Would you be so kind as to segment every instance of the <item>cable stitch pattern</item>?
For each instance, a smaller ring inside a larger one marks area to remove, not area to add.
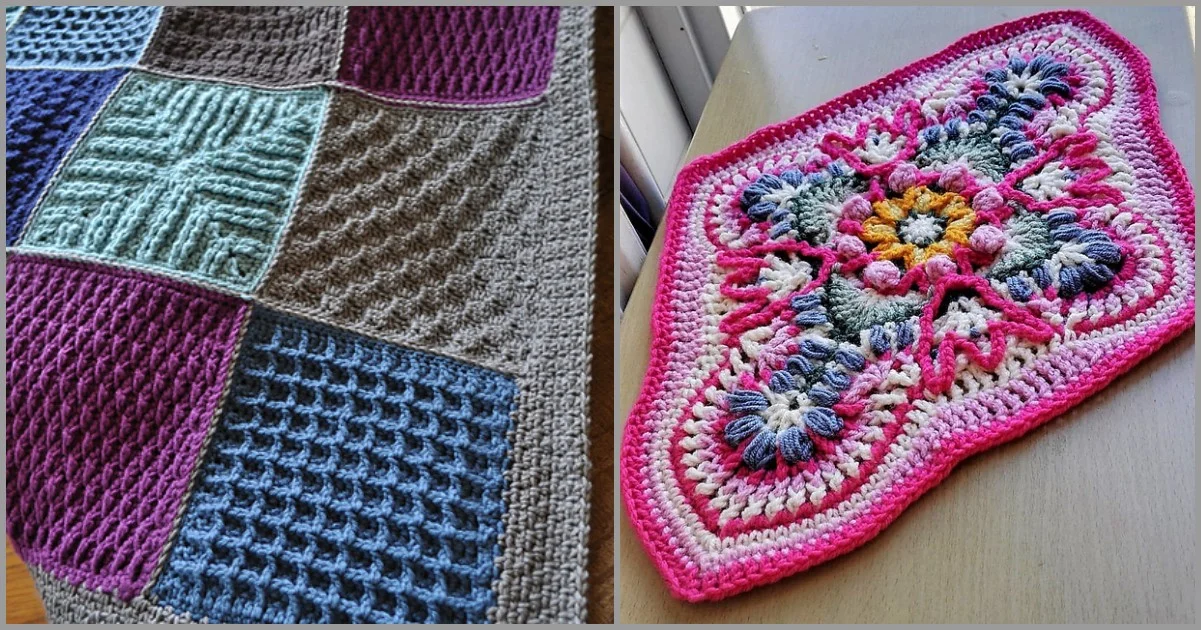
[[[252,289],[263,271],[281,233],[317,135],[327,96],[322,90],[276,92],[174,79],[134,72],[118,90],[64,166],[32,218],[21,245],[38,249],[74,251],[167,269],[240,290]]]

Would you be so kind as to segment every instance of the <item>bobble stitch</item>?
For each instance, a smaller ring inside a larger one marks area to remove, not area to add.
[[[897,166],[889,176],[888,181],[889,186],[895,193],[901,193],[915,186],[917,182],[918,170],[915,165],[904,163]]]
[[[860,195],[855,195],[846,201],[842,208],[843,217],[858,222],[862,222],[873,214],[873,210],[869,201]]]
[[[993,213],[1001,209],[1004,205],[1004,199],[995,188],[990,187],[980,191],[972,198],[972,206],[977,212],[986,213]]]
[[[998,228],[986,224],[976,228],[970,238],[970,246],[977,251],[988,254],[994,254],[999,251],[1005,245],[1006,239],[1005,234]]]
[[[854,258],[866,253],[866,248],[863,242],[860,238],[844,234],[840,234],[836,238],[834,243],[835,249],[840,255],[846,258]]]
[[[972,179],[966,168],[960,165],[955,165],[941,172],[938,182],[938,185],[945,190],[949,191],[958,192],[963,190],[971,183]]]
[[[940,254],[933,257],[925,263],[925,268],[930,280],[935,281],[947,275],[954,274],[957,270],[957,266],[951,258],[945,255]]]
[[[896,265],[887,261],[874,261],[867,266],[863,273],[865,281],[871,286],[879,290],[886,290],[894,287],[899,283],[901,276],[900,271]]]

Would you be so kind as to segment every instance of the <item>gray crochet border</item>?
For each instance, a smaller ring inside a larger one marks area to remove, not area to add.
[[[553,75],[541,112],[543,117],[536,164],[529,165],[530,176],[543,178],[542,200],[534,200],[521,228],[527,250],[522,261],[539,269],[541,278],[525,315],[529,352],[518,376],[519,398],[512,435],[502,547],[496,591],[499,600],[489,619],[503,623],[551,622],[578,623],[585,619],[590,493],[589,426],[590,346],[596,248],[598,134],[593,61],[594,8],[565,6],[561,12]]]

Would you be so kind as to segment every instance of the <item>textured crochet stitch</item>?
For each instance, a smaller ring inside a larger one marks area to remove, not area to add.
[[[720,599],[807,569],[866,543],[966,457],[1021,435],[1081,401],[1194,323],[1194,196],[1182,164],[1161,129],[1149,62],[1133,45],[1087,13],[1055,11],[969,35],[945,50],[793,119],[761,130],[731,147],[693,162],[680,174],[671,198],[654,313],[650,367],[622,444],[622,492],[632,523],[674,596],[693,601]]]
[[[379,622],[480,622],[495,599],[490,588],[497,553],[509,424],[515,393],[513,380],[489,371],[363,339],[269,313],[255,312],[245,336],[228,398],[177,539],[154,591],[161,602],[178,610],[203,610],[212,621],[250,623],[268,621],[312,623]]]
[[[549,80],[559,8],[554,7],[482,7],[474,11],[465,11],[452,7],[418,7],[404,12],[384,7],[352,7],[347,14],[347,38],[343,53],[340,78],[373,93],[390,97],[483,103],[528,98],[541,94]]]
[[[597,162],[590,8],[399,7],[23,7],[7,8],[6,529],[16,551],[29,566],[52,623],[308,622],[581,622],[584,616],[589,498],[587,424]]]
[[[120,87],[60,171],[23,237],[24,246],[49,250],[83,252],[168,269],[239,289],[251,289],[265,269],[286,220],[318,130],[327,96],[318,89],[282,93],[164,78],[136,72]]]
[[[7,264],[7,371],[6,474],[11,489],[7,497],[7,531],[26,561],[85,586],[131,597],[145,585],[155,566],[220,397],[244,307],[236,300],[173,282],[115,269],[18,255]]]
[[[31,6],[20,8],[19,13],[6,11],[6,67],[96,68],[131,65],[139,59],[159,16],[160,7]]]
[[[160,27],[141,60],[147,67],[179,73],[249,81],[267,85],[291,85],[332,79],[335,73],[344,11],[339,7],[306,8],[287,6],[245,6],[216,11],[209,7],[164,7]]]
[[[66,153],[82,133],[96,112],[127,71],[119,69],[94,72],[14,70],[6,73],[6,245],[12,245],[17,239],[33,206]]]

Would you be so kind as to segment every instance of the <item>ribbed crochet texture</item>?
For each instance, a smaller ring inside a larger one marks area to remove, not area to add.
[[[35,203],[61,161],[126,72],[122,69],[96,72],[24,70],[8,70],[6,79],[6,246],[16,241]]]
[[[68,159],[28,228],[23,244],[31,248],[86,253],[180,273],[241,290],[252,288],[266,267],[291,207],[323,114],[326,96],[319,90],[276,92],[172,79],[136,72],[120,87],[87,135]]]
[[[334,78],[340,45],[340,36],[344,10],[339,7],[181,7],[164,7],[160,25],[142,60],[145,66],[172,72],[282,86],[329,80]]]
[[[157,7],[25,6],[11,27],[6,27],[6,67],[98,68],[129,65],[137,62],[152,33],[161,9]],[[6,10],[6,25],[10,16]]]
[[[9,258],[6,271],[7,340],[6,473],[10,490],[6,499],[8,533],[25,560],[74,582],[129,598],[147,584],[165,542],[219,399],[244,309],[238,301],[171,281],[99,266],[17,255]]]
[[[720,599],[796,573],[863,545],[968,456],[1022,435],[1094,393],[1194,323],[1194,196],[1182,164],[1162,129],[1149,63],[1140,51],[1104,24],[1081,11],[1040,14],[970,35],[938,54],[688,165],[679,175],[669,203],[646,381],[627,423],[621,457],[622,493],[634,528],[674,596],[692,601]]]
[[[351,38],[349,10],[341,7],[175,7],[162,9],[7,11],[10,173],[9,236],[8,529],[16,550],[31,567],[52,622],[582,621],[589,492],[587,455],[588,351],[596,213],[596,123],[592,73],[592,11],[585,8],[366,8],[374,39]],[[338,75],[345,51],[355,48],[369,72]],[[86,57],[88,71],[62,71],[68,60]],[[143,31],[133,17],[153,16]]]

